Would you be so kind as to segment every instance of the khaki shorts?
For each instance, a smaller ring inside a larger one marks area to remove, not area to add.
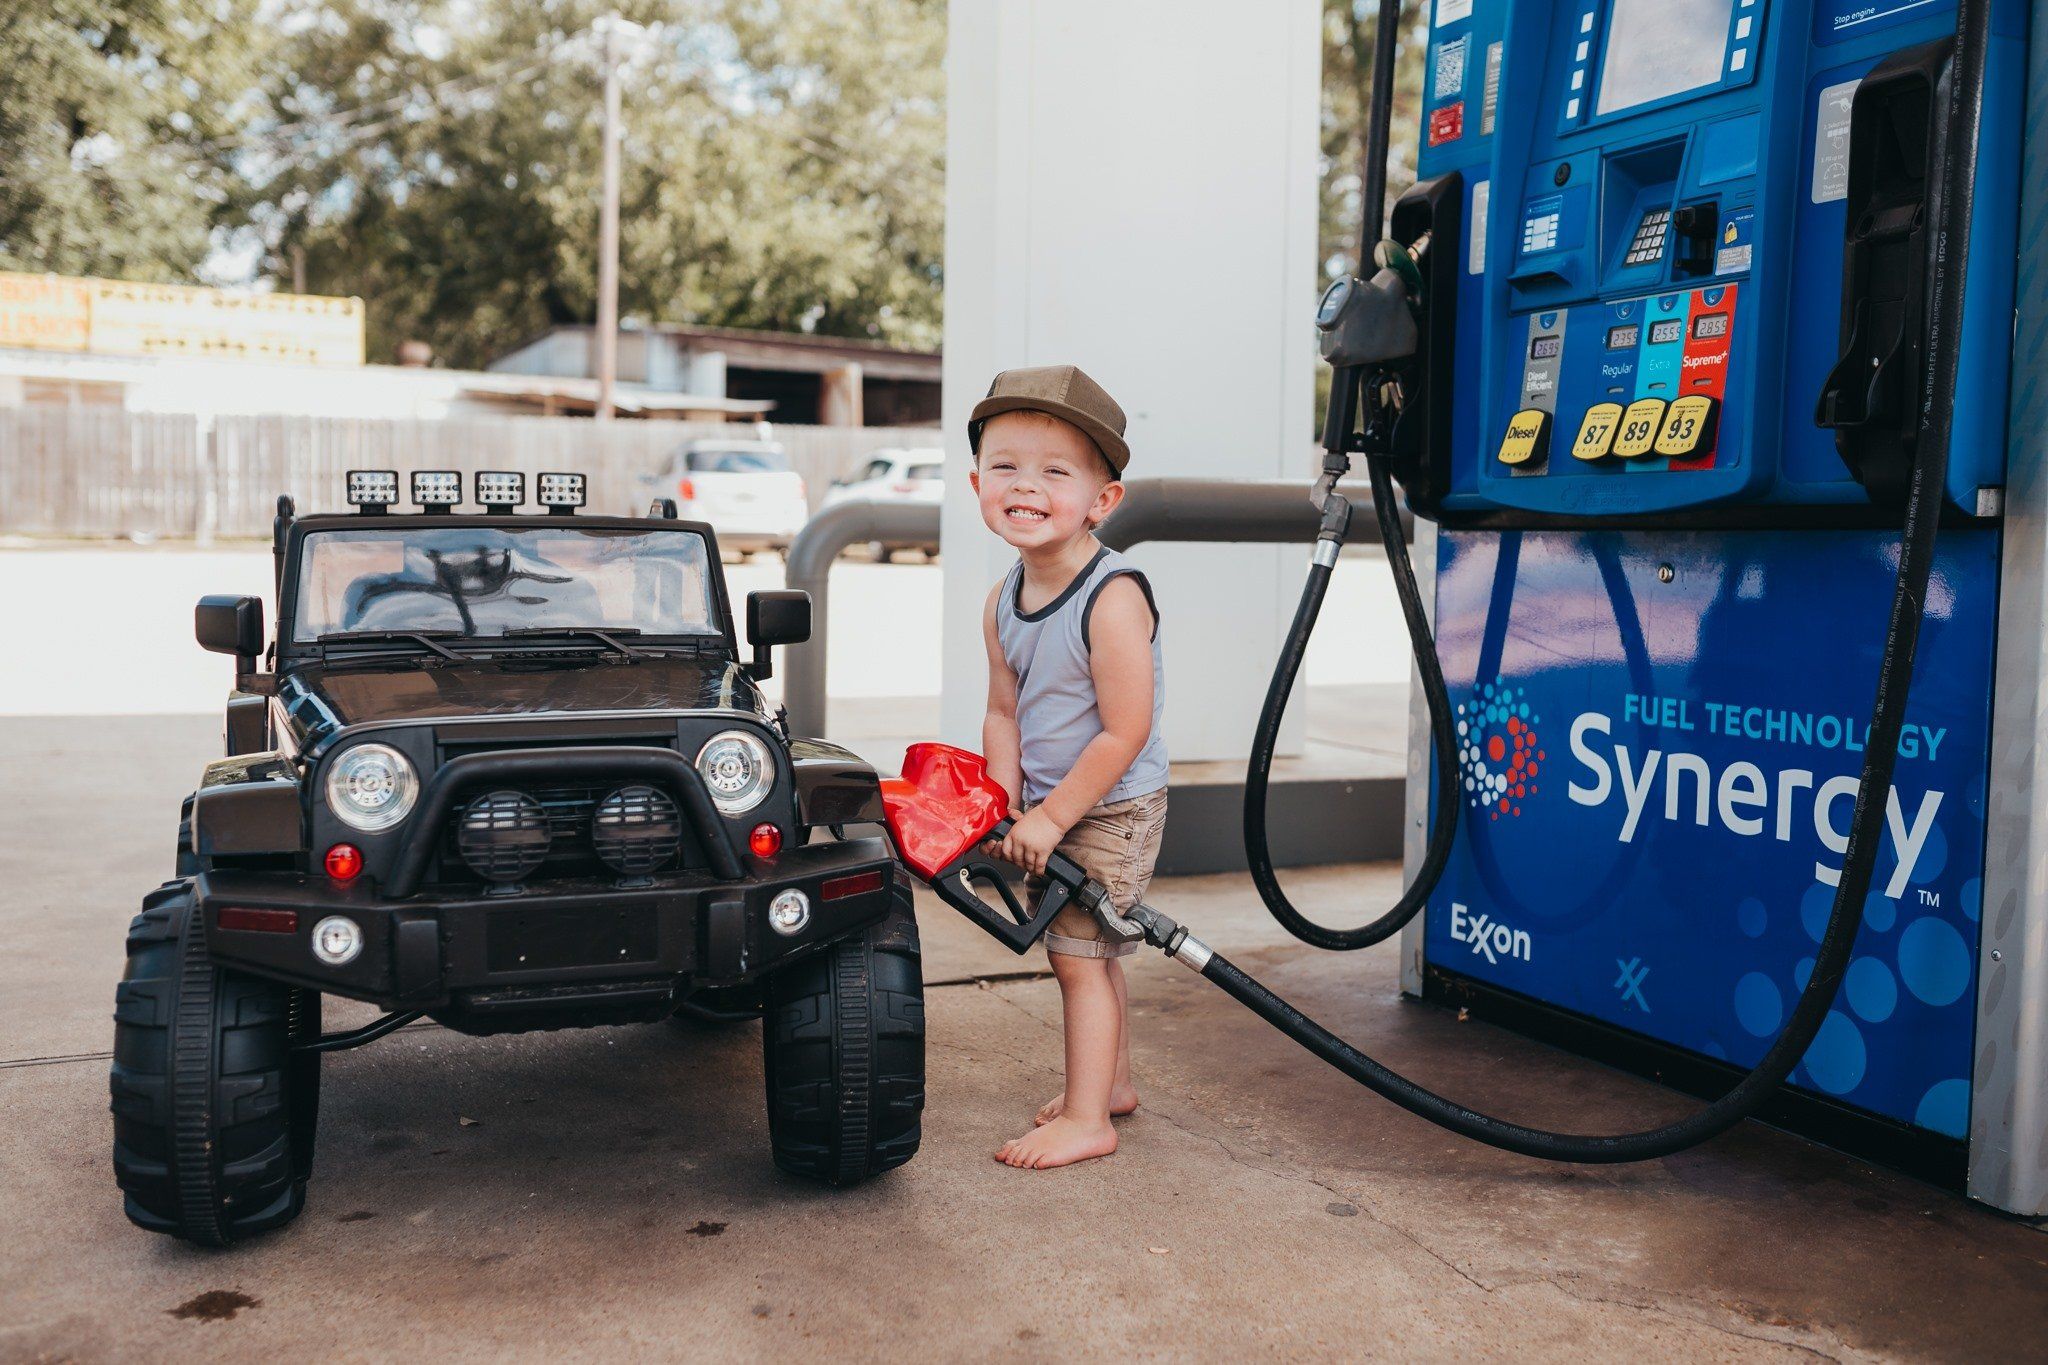
[[[1140,901],[1147,890],[1156,865],[1167,811],[1167,792],[1164,788],[1132,798],[1104,803],[1091,809],[1067,834],[1057,848],[1107,889],[1112,905],[1121,913]],[[1048,952],[1084,957],[1113,958],[1135,953],[1141,943],[1106,940],[1095,916],[1077,904],[1069,904],[1055,915],[1045,939]],[[1042,877],[1026,876],[1026,892],[1034,905],[1047,884]]]

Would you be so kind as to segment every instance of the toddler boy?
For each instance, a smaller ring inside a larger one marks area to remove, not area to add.
[[[1065,365],[1003,371],[970,415],[969,434],[976,461],[971,479],[985,524],[1018,552],[1019,561],[991,593],[983,616],[991,682],[982,743],[990,772],[1009,790],[1016,822],[995,852],[1026,869],[1033,899],[1043,890],[1046,859],[1057,848],[1108,889],[1115,908],[1125,910],[1142,898],[1153,872],[1166,814],[1168,766],[1162,734],[1163,688],[1157,612],[1143,573],[1092,534],[1120,503],[1128,458],[1124,414],[1106,392],[1077,367]],[[1045,942],[1063,1003],[1066,1089],[1038,1111],[1035,1129],[999,1148],[995,1158],[1015,1167],[1044,1169],[1107,1155],[1118,1146],[1110,1116],[1131,1113],[1139,1104],[1129,1074],[1127,989],[1119,958],[1138,946],[1105,939],[1090,913],[1070,904],[1054,920]]]

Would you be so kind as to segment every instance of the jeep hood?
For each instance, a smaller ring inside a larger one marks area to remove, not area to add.
[[[542,664],[530,659],[503,661],[480,660],[425,667],[411,660],[395,665],[300,668],[279,681],[279,699],[306,739],[345,727],[371,723],[489,716],[570,715],[585,713],[732,710],[760,713],[763,707],[755,683],[730,659],[658,656],[632,662],[610,662],[594,655],[557,656]]]

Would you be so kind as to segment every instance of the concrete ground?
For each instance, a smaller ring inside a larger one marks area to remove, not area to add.
[[[227,1253],[196,1252],[126,1224],[108,1167],[107,1047],[123,929],[141,892],[166,874],[175,803],[216,743],[213,718],[0,720],[0,942],[0,1228],[0,1360],[337,1357],[1037,1358],[1122,1355],[1215,1358],[2039,1358],[2048,1353],[2048,1237],[1949,1195],[1752,1124],[1688,1154],[1640,1167],[1570,1170],[1498,1154],[1453,1140],[1333,1075],[1183,969],[1148,952],[1132,968],[1136,1076],[1144,1101],[1113,1158],[1058,1173],[1013,1172],[988,1157],[1059,1084],[1058,998],[1038,958],[1016,959],[934,903],[924,903],[930,1075],[923,1153],[906,1168],[849,1193],[782,1177],[767,1161],[756,1026],[612,1029],[475,1040],[423,1025],[326,1063],[319,1163],[305,1216],[292,1227]],[[1396,1066],[1524,1120],[1601,1130],[1662,1121],[1689,1101],[1397,995],[1392,951],[1325,955],[1282,936],[1238,878],[1161,883],[1153,898],[1303,1007]],[[1367,865],[1293,875],[1297,897],[1331,923],[1392,898],[1399,871]]]

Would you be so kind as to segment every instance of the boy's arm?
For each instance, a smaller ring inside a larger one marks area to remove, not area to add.
[[[1002,585],[1000,581],[989,595],[984,612],[984,634],[988,660],[989,692],[982,732],[982,751],[989,773],[1007,791],[1012,814],[1022,807],[1021,740],[1016,713],[1019,684],[1001,649],[997,625],[997,604]]]
[[[1045,862],[1065,834],[1121,780],[1150,737],[1155,694],[1151,640],[1156,625],[1150,604],[1139,584],[1127,575],[1111,580],[1097,598],[1089,624],[1090,666],[1102,731],[1086,746],[1065,779],[1018,823],[1004,842],[1005,858],[1042,874]]]

